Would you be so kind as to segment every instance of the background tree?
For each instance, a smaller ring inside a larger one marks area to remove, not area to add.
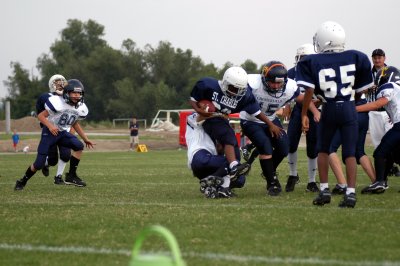
[[[50,53],[41,55],[37,60],[37,66],[40,78],[32,76],[18,63],[12,63],[13,73],[5,83],[9,91],[8,99],[12,101],[12,118],[20,118],[30,113],[34,108],[37,97],[42,93],[48,91],[48,79],[55,74],[63,74],[68,80],[73,78],[81,80],[85,87],[85,101],[88,105],[90,110],[88,120],[109,120],[115,118],[129,118],[135,116],[148,119],[153,118],[159,109],[182,109],[191,108],[188,102],[193,85],[199,79],[207,76],[221,79],[224,71],[233,64],[228,61],[220,70],[213,64],[205,64],[199,57],[193,56],[192,51],[175,48],[168,41],[159,41],[157,48],[147,44],[143,50],[139,49],[134,41],[128,38],[122,42],[121,49],[112,49],[104,39],[104,27],[93,20],[85,22],[73,19],[67,21],[67,27],[61,31],[60,36],[50,47]],[[242,65],[249,73],[258,73],[256,64],[250,60],[246,60]]]

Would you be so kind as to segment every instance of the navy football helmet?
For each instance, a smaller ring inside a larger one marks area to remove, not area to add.
[[[390,82],[394,82],[400,85],[400,74],[398,69],[394,67],[390,66],[386,66],[382,68],[376,73],[374,82],[377,87],[378,85],[378,87],[386,83]]]
[[[70,79],[65,87],[64,86],[63,97],[66,103],[73,105],[76,107],[77,107],[84,102],[84,87],[83,85],[79,80],[75,79]],[[74,98],[71,98],[70,93],[72,92],[78,92],[80,93],[80,97],[78,99]]]
[[[285,90],[288,77],[288,72],[284,64],[279,61],[271,61],[269,62],[263,66],[261,74],[261,78],[262,82],[265,87],[267,92],[272,96],[278,98],[279,98],[283,95]],[[278,88],[271,88],[269,83],[271,82],[276,83],[282,83],[280,87]]]

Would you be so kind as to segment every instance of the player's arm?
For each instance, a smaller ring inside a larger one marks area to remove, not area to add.
[[[195,100],[190,100],[190,103],[193,109],[199,114],[204,117],[212,117],[214,113],[215,112],[208,112],[204,109],[206,109],[206,106],[203,106],[203,108],[198,105],[198,102],[194,101]]]
[[[38,114],[38,119],[42,124],[48,128],[52,135],[57,136],[59,130],[57,126],[56,126],[47,119],[48,115],[49,117],[49,112],[46,110],[45,110]]]
[[[305,90],[303,102],[301,117],[302,117],[302,128],[304,132],[307,132],[309,129],[309,120],[307,114],[310,104],[312,100],[314,90],[313,88],[309,88]]]
[[[357,106],[356,107],[357,112],[364,112],[376,110],[386,105],[389,101],[386,97],[382,97],[376,100],[376,101],[361,105]]]
[[[83,130],[78,121],[74,123],[73,126],[72,126],[85,143],[87,148],[94,148],[95,143],[90,141]]]

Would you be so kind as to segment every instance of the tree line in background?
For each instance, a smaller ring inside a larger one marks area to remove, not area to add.
[[[67,27],[61,31],[61,38],[53,43],[50,48],[50,54],[44,54],[37,59],[37,67],[40,78],[32,75],[18,62],[11,62],[12,74],[4,83],[10,94],[2,102],[11,101],[11,119],[17,119],[30,115],[35,109],[36,100],[40,95],[48,90],[48,81],[51,76],[58,73],[69,79],[79,79],[85,85],[85,102],[89,108],[88,120],[95,121],[104,121],[116,118],[128,118],[134,116],[147,119],[153,118],[159,109],[183,109],[190,108],[188,101],[191,89],[198,79],[207,76],[221,78],[225,70],[232,65],[229,61],[219,70],[214,64],[206,64],[198,57],[192,55],[192,51],[172,47],[171,43],[164,41],[159,42],[158,47],[154,48],[150,45],[146,45],[143,50],[137,48],[136,43],[130,39],[124,40],[120,50],[112,49],[103,38],[104,34],[104,27],[92,19],[85,22],[74,19],[67,21]],[[258,72],[257,64],[250,60],[246,60],[241,66],[250,73]],[[4,120],[4,109],[0,115]]]

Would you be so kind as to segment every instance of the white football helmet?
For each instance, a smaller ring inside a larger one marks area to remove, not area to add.
[[[63,88],[67,85],[67,81],[64,76],[63,76],[59,74],[54,74],[49,80],[49,84],[48,82],[49,88],[51,93],[55,93],[59,95],[63,95]]]
[[[229,96],[230,97],[240,97],[244,96],[247,90],[248,76],[245,70],[241,67],[237,66],[235,66],[228,68],[225,72],[222,81],[221,88],[225,95]]]
[[[328,51],[339,52],[344,50],[345,46],[345,32],[342,26],[335,22],[331,21],[327,21],[322,24],[314,35],[313,42],[316,52],[319,53]]]
[[[307,55],[314,54],[315,54],[315,52],[313,44],[309,43],[308,43],[301,45],[297,50],[297,52],[295,58],[295,64],[297,64],[300,59]]]

